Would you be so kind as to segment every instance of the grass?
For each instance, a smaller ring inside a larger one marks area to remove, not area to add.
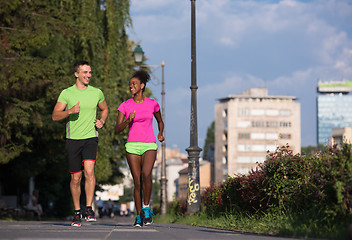
[[[292,214],[272,213],[253,215],[249,215],[241,213],[226,213],[219,215],[208,215],[204,212],[199,213],[200,214],[186,216],[174,214],[170,214],[163,216],[157,215],[155,221],[161,223],[175,223],[196,226],[203,226],[242,232],[247,232],[268,235],[292,237],[305,239],[309,238],[330,239],[342,240],[347,239],[347,230],[350,222],[352,224],[352,219],[341,220],[334,222],[324,222],[324,220],[319,217],[319,213]]]

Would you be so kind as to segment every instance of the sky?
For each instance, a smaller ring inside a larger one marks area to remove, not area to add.
[[[196,34],[197,94],[198,146],[203,148],[207,130],[214,119],[214,107],[220,98],[224,98],[231,94],[240,94],[249,88],[266,87],[270,95],[284,95],[296,97],[301,105],[301,146],[316,145],[316,89],[318,80],[329,81],[352,80],[352,0],[196,0]],[[147,60],[146,65],[160,65],[164,60],[165,104],[165,127],[166,147],[179,148],[182,153],[190,146],[191,74],[191,0],[131,0],[130,12],[133,27],[128,30],[129,38],[142,46]],[[146,86],[152,89],[155,97],[161,106],[161,67],[152,67],[153,80]]]

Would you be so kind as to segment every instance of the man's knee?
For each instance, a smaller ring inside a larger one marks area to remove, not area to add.
[[[77,173],[75,174],[71,174],[71,183],[75,185],[80,185],[82,177],[81,173]]]
[[[84,164],[84,173],[86,178],[94,178],[94,170],[95,162],[91,161],[85,161]]]

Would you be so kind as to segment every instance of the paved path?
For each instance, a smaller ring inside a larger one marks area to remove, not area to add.
[[[293,238],[283,238],[241,233],[202,227],[196,227],[174,224],[155,224],[141,228],[136,228],[132,227],[133,219],[129,217],[120,217],[113,219],[98,219],[98,221],[93,223],[82,222],[82,227],[70,227],[70,221],[15,221],[11,222],[5,221],[0,221],[0,240],[15,240],[62,240],[66,239],[75,240],[88,240],[139,239],[168,240],[202,240],[206,239],[227,240],[288,240]]]

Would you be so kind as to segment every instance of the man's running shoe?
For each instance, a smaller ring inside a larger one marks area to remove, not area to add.
[[[143,222],[145,225],[149,225],[153,223],[153,218],[152,218],[154,215],[150,208],[151,207],[146,207],[142,209],[144,217],[143,218]]]
[[[73,218],[71,225],[71,226],[80,227],[81,227],[81,216],[80,212],[75,212]]]
[[[142,227],[143,225],[142,219],[141,215],[137,215],[136,218],[135,222],[133,226],[136,227]]]
[[[86,207],[85,216],[85,220],[88,222],[95,222],[96,220],[95,214],[92,208],[90,207]]]

